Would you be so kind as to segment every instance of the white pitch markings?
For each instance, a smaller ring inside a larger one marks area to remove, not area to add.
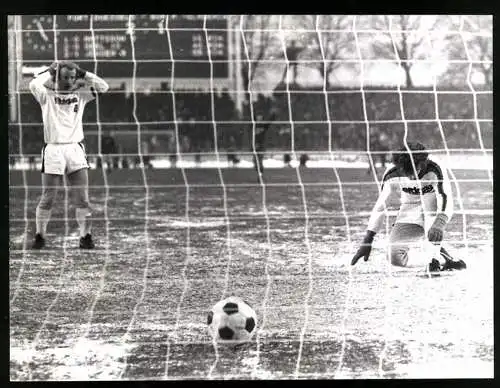
[[[228,251],[228,258],[225,276],[225,282],[221,297],[221,300],[226,295],[229,281],[229,271],[232,263],[231,240],[231,229],[228,211],[227,190],[223,177],[220,165],[220,157],[218,149],[218,141],[217,124],[215,116],[214,84],[213,70],[213,62],[211,52],[211,48],[207,26],[207,18],[205,14],[203,24],[203,29],[205,37],[205,42],[207,49],[208,60],[210,65],[210,85],[211,107],[212,114],[211,117],[211,122],[213,127],[214,145],[214,150],[217,161],[219,177],[223,193],[224,215],[226,223],[226,239]],[[219,356],[216,343],[214,339],[214,347],[216,355],[216,359],[210,369],[207,377],[211,379],[219,359]]]
[[[176,342],[176,336],[181,315],[181,309],[188,287],[188,281],[186,277],[186,271],[191,255],[191,233],[189,213],[189,198],[190,188],[187,177],[185,172],[185,168],[181,166],[181,171],[183,178],[186,191],[185,213],[186,229],[186,238],[185,255],[186,255],[181,273],[183,284],[183,289],[177,305],[175,325],[172,333],[173,341]],[[176,111],[176,95],[174,91],[175,71],[175,60],[173,56],[173,50],[170,33],[168,25],[169,16],[165,14],[165,29],[168,41],[172,64],[170,88],[170,92],[172,97],[172,108],[176,141],[176,149],[178,161],[181,157],[179,137],[178,123]],[[167,353],[165,363],[165,368],[164,377],[168,379],[170,354],[171,348],[171,341],[170,334],[167,343]]]
[[[133,95],[133,110],[132,112],[137,129],[137,134],[138,150],[141,163],[141,169],[145,190],[145,219],[144,232],[146,261],[143,273],[143,285],[141,293],[134,307],[132,316],[126,331],[122,337],[121,341],[124,346],[129,339],[130,332],[138,315],[138,309],[144,299],[147,287],[147,279],[150,261],[149,233],[148,232],[149,221],[148,217],[149,201],[150,196],[149,191],[141,147],[141,124],[137,116],[136,76],[137,72],[137,63],[135,55],[135,49],[134,38],[135,30],[132,15],[129,15],[127,33],[129,36],[131,44],[131,55],[133,63],[132,91]],[[124,356],[125,360],[123,368],[118,378],[122,379],[127,368],[128,360],[128,356]]]

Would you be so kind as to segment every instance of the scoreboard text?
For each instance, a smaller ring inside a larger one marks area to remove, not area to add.
[[[171,77],[180,78],[225,78],[229,77],[228,30],[228,20],[221,15],[192,15],[22,15],[22,52],[24,64],[30,66],[47,65],[56,59],[74,61],[87,70],[96,71],[103,77],[152,77],[158,78]]]

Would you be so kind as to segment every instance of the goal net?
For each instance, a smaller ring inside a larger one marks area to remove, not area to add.
[[[8,17],[9,79],[9,187],[10,379],[15,380],[105,380],[263,379],[449,378],[493,376],[493,222],[492,15],[242,15],[17,15]],[[83,116],[95,250],[79,250],[72,192],[66,178],[53,207],[44,250],[30,249],[35,232],[35,209],[42,193],[40,170],[44,143],[42,113],[28,86],[34,76],[55,61],[69,60],[105,79],[111,89],[86,106]],[[467,270],[434,279],[419,276],[431,258],[425,243],[410,252],[407,268],[392,267],[387,259],[388,236],[398,211],[398,203],[388,204],[383,231],[376,236],[370,259],[351,266],[351,259],[361,242],[393,151],[413,141],[424,143],[431,158],[446,168],[453,190],[454,214],[446,228],[444,244],[453,256],[467,261]],[[236,348],[214,342],[207,332],[207,313],[215,303],[232,294],[246,300],[257,313],[258,325],[251,341]]]

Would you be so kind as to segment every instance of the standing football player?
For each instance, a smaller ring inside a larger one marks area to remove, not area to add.
[[[409,148],[403,147],[393,157],[394,167],[388,169],[384,174],[381,191],[372,211],[363,243],[354,256],[350,264],[354,265],[362,256],[367,261],[371,252],[372,244],[375,235],[382,227],[385,206],[391,194],[400,192],[400,199],[401,205],[396,219],[390,234],[390,247],[388,252],[392,265],[405,267],[408,261],[408,252],[411,246],[421,244],[423,239],[427,238],[433,244],[440,245],[443,239],[445,227],[453,215],[453,199],[451,185],[445,170],[437,163],[428,158],[428,153],[423,145],[417,142],[407,144]],[[433,257],[428,267],[431,272],[455,269],[466,269],[465,261],[453,259],[445,249],[441,247],[439,257]]]
[[[270,115],[265,123],[259,124],[262,120],[262,116],[260,114],[257,118],[257,122],[255,130],[255,142],[251,141],[251,148],[253,155],[253,163],[258,175],[258,182],[261,182],[263,180],[263,176],[264,168],[263,161],[265,150],[265,144],[266,134],[270,127],[271,122],[275,120],[277,115],[277,111],[273,108],[271,111]]]
[[[88,165],[85,148],[83,143],[84,137],[82,123],[82,118],[85,105],[96,98],[99,94],[107,91],[109,87],[105,81],[93,73],[84,70],[72,62],[66,61],[56,61],[46,70],[38,75],[30,82],[29,87],[33,95],[41,107],[44,127],[44,145],[42,151],[42,195],[36,210],[36,234],[32,248],[39,249],[45,247],[47,226],[58,188],[63,182],[63,176],[66,175],[69,183],[75,191],[76,207],[76,220],[79,226],[80,234],[79,247],[85,249],[92,249],[95,245],[92,239],[90,218],[91,212],[88,191]]]

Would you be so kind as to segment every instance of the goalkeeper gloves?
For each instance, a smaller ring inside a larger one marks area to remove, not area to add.
[[[372,231],[369,230],[368,229],[364,238],[361,246],[356,253],[353,258],[351,262],[351,265],[355,265],[359,259],[363,257],[365,262],[366,261],[367,261],[371,252],[373,239],[376,233]]]
[[[439,213],[436,217],[431,227],[428,232],[428,238],[430,242],[441,242],[443,238],[444,230],[445,227],[448,221],[448,216],[443,213]]]

